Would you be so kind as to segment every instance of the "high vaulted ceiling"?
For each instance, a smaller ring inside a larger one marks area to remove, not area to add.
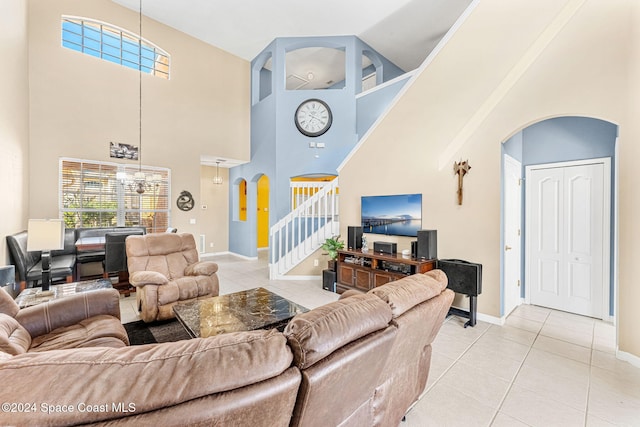
[[[420,65],[442,37],[472,0],[326,0],[314,2],[304,2],[293,0],[224,0],[111,0],[138,12],[142,1],[142,13],[147,16],[242,58],[250,61],[277,37],[306,36],[355,35],[405,71],[413,70]]]

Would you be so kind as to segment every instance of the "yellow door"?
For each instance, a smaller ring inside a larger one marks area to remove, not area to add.
[[[239,190],[239,198],[238,196],[239,204],[239,221],[247,221],[247,182],[243,179],[238,186]]]
[[[257,182],[257,248],[265,248],[269,246],[269,178],[264,174]]]

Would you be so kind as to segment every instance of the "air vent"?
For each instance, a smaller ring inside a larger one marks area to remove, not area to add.
[[[287,77],[286,82],[286,89],[289,90],[296,90],[303,87],[309,83],[310,82],[306,79],[302,77],[295,74],[292,74]]]

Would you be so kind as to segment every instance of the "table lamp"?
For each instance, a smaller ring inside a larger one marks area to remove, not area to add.
[[[50,260],[50,251],[64,249],[65,228],[63,220],[53,219],[49,220],[41,219],[29,219],[28,226],[27,251],[42,251],[42,291],[48,291],[51,283]]]

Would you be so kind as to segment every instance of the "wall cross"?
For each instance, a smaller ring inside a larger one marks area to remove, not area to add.
[[[471,168],[467,159],[466,161],[454,162],[454,167],[453,165],[454,172],[458,177],[458,188],[457,192],[458,198],[458,205],[462,205],[463,195],[463,178],[466,174]]]

